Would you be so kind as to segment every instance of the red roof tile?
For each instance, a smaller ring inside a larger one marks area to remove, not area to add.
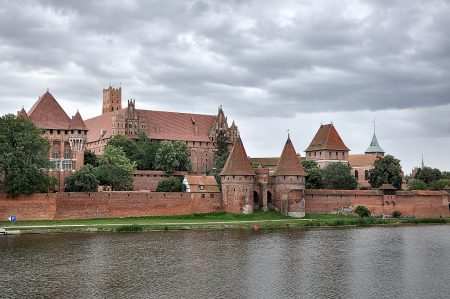
[[[332,123],[331,124],[323,125],[322,124],[308,148],[304,151],[306,152],[310,151],[325,150],[338,150],[349,151],[349,150],[344,143]]]
[[[79,112],[77,110],[77,113],[73,116],[68,129],[71,130],[88,130]]]
[[[362,166],[369,166],[374,165],[375,160],[376,162],[377,156],[374,154],[351,154],[350,156],[349,154],[348,160],[349,164],[353,167]]]
[[[45,129],[62,129],[66,130],[69,126],[71,121],[69,117],[52,95],[48,91],[38,99],[38,100],[33,106],[28,113],[29,118],[39,127]]]
[[[301,162],[297,154],[290,138],[288,137],[280,158],[278,162],[276,170],[273,176],[283,176],[287,175],[300,176],[306,176],[306,173],[301,164]]]
[[[225,164],[223,169],[220,174],[221,175],[256,175],[251,166],[244,147],[241,138],[238,138],[233,147]]]
[[[200,176],[186,175],[185,178],[186,179],[188,183],[190,188],[190,192],[216,192],[214,193],[220,192],[220,190],[214,176]],[[201,187],[199,186],[203,186],[203,190]]]
[[[86,119],[85,123],[88,129],[87,138],[87,143],[97,141],[101,139],[110,138],[112,135],[112,117],[115,112],[106,113],[90,119]],[[126,110],[125,108],[121,110]]]

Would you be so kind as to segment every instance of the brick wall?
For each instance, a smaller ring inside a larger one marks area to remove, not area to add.
[[[168,178],[167,174],[163,171],[143,170],[137,170],[133,172],[133,190],[138,191],[156,191],[159,182],[163,180]],[[187,172],[177,171],[171,176],[179,177],[183,177],[189,173]]]
[[[5,220],[11,215],[16,215],[18,220],[75,219],[104,218],[150,216],[165,215],[177,215],[197,213],[209,213],[221,210],[221,194],[203,193],[167,193],[145,192],[106,192],[84,193],[62,193],[42,194],[36,194],[29,196],[21,196],[13,199],[4,195],[0,196],[0,219]]]
[[[330,213],[339,211],[348,207],[367,206],[373,215],[391,215],[395,211],[400,211],[404,216],[427,217],[450,217],[449,204],[449,194],[442,191],[400,191],[395,195],[384,195],[380,190],[305,190],[305,207],[306,213]]]

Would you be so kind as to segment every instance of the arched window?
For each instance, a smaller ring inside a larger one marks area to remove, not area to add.
[[[359,176],[358,175],[358,170],[355,170],[354,175],[357,180]]]
[[[365,180],[369,180],[369,170],[365,170]]]

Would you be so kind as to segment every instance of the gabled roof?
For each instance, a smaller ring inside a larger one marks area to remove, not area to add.
[[[384,151],[379,145],[375,132],[374,131],[373,136],[370,145],[366,150],[365,152],[366,154],[373,153],[384,153]]]
[[[71,130],[88,130],[79,112],[77,110],[77,113],[73,116],[68,129]]]
[[[288,137],[280,158],[278,162],[276,170],[273,176],[284,176],[288,175],[297,176],[306,176],[306,173],[302,166],[301,162],[289,137]]]
[[[202,176],[186,175],[185,178],[190,188],[190,192],[216,192],[214,193],[220,192],[220,190],[216,180],[214,176]],[[199,187],[202,186],[204,187]]]
[[[69,117],[49,91],[48,91],[44,94],[43,94],[33,106],[28,113],[28,117],[39,127],[45,129],[62,129],[66,130],[69,126],[71,121]]]
[[[92,142],[97,141],[104,138],[109,139],[112,135],[112,118],[114,113],[118,113],[115,111],[113,112],[105,113],[93,118],[85,120],[85,123],[88,129],[87,138],[87,142]],[[125,108],[120,111],[127,110]]]
[[[332,123],[325,125],[321,125],[321,126],[307,149],[306,148],[305,152],[311,151],[324,150],[334,150],[349,151],[349,149],[344,143]]]
[[[228,175],[256,175],[251,166],[244,147],[241,138],[238,138],[233,147],[224,166],[224,167],[220,174],[221,176]]]
[[[349,164],[353,167],[356,167],[361,166],[359,167],[366,166],[373,166],[377,158],[377,156],[376,155],[368,154],[350,154],[348,158],[348,160]]]

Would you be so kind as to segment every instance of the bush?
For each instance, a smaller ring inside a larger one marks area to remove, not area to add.
[[[400,218],[400,217],[402,213],[399,211],[395,211],[392,213],[392,217],[395,218]]]
[[[423,181],[419,179],[410,179],[407,184],[407,188],[409,191],[416,190],[427,190],[428,188],[427,184]]]
[[[355,213],[361,217],[370,217],[371,215],[370,211],[367,207],[363,206],[358,206],[357,208],[356,206]]]
[[[182,178],[170,177],[161,181],[160,181],[157,187],[157,192],[182,192]]]
[[[98,181],[95,175],[94,168],[89,164],[83,166],[79,169],[66,178],[65,183],[65,192],[96,192],[98,189]]]
[[[130,225],[118,227],[116,230],[118,232],[141,232],[143,230],[142,226],[135,224],[131,225],[130,227]]]

